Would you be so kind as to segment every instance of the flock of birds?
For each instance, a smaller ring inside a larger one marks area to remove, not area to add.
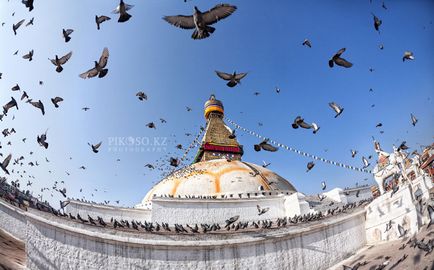
[[[230,16],[236,12],[237,7],[230,4],[219,4],[206,11],[202,12],[195,5],[193,14],[166,16],[162,20],[176,27],[186,30],[193,30],[191,38],[195,40],[209,38],[216,30],[214,26],[217,22]],[[32,99],[26,91],[22,90],[18,83],[11,88],[12,92],[22,92],[20,99],[12,97],[10,101],[3,105],[3,111],[0,115],[0,121],[14,110],[22,106],[20,102],[31,105],[45,115],[47,105],[41,100]],[[79,74],[79,78],[88,79],[97,77],[104,78],[108,73],[109,48],[104,47],[98,60],[94,62],[92,66],[85,71]],[[171,167],[177,167],[181,164],[181,160],[173,156],[165,156],[153,163],[143,165],[150,170],[157,168],[161,171]],[[246,72],[230,72],[214,71],[220,79],[225,80],[228,87],[235,87],[247,76]],[[341,48],[327,60],[330,68],[339,67],[350,68],[354,65],[342,56],[346,52],[346,48]],[[121,0],[112,13],[118,15],[117,23],[125,23],[131,19],[132,15],[128,13],[134,6]],[[293,129],[311,129],[315,135],[320,131],[320,127],[317,123],[305,121],[303,117],[297,115],[292,124]],[[68,62],[73,56],[73,52],[71,51],[63,55],[56,55],[48,60],[54,65],[56,72],[61,73]],[[12,160],[12,154],[7,154],[0,165],[5,174],[16,173],[23,178],[23,174],[27,174],[26,170],[8,169]],[[270,144],[266,139],[253,146],[255,151],[265,151],[276,152],[278,148]],[[13,34],[18,35],[22,26],[29,26],[34,24],[34,17],[26,23],[25,19],[20,20],[12,25]],[[49,146],[47,131],[37,136],[36,143],[46,150]],[[104,23],[112,19],[106,15],[95,15],[96,30],[100,30]],[[338,117],[345,111],[342,106],[333,101],[328,104],[334,112],[334,118]],[[73,40],[74,29],[62,28],[62,34],[65,44]],[[95,143],[88,143],[91,151],[96,154],[100,151],[103,141]],[[379,32],[383,21],[372,13],[374,29]],[[404,51],[401,61],[407,61],[416,59],[412,51]],[[63,98],[56,96],[49,99],[55,108],[60,108]],[[141,101],[148,101],[148,95],[142,91],[138,91],[135,96]],[[26,0],[22,4],[31,12],[34,8],[34,1]],[[21,57],[32,62],[35,53],[33,49]],[[7,128],[2,132],[5,138],[17,132],[13,128]],[[24,165],[25,156],[21,156],[13,161],[13,165]],[[314,48],[314,44],[306,38],[301,45],[310,48]],[[370,166],[369,158],[362,157],[363,168]],[[311,161],[306,164],[307,172],[314,168],[315,163]],[[145,125],[151,129],[156,129],[158,123],[150,122]],[[39,166],[40,162],[32,160],[28,162],[28,166]],[[418,121],[415,115],[411,114],[412,125],[415,126]],[[351,155],[354,159],[358,150],[351,150]],[[185,150],[184,146],[177,144],[176,149]],[[236,138],[235,129],[229,137]],[[167,123],[166,119],[160,118],[161,124]],[[326,185],[323,180],[321,187],[324,191]],[[82,111],[89,111],[90,107],[83,107]],[[78,169],[85,170],[86,166],[82,165]],[[280,94],[280,89],[276,86],[276,93]],[[264,162],[263,168],[271,164]],[[191,111],[191,107],[186,107],[186,111]],[[385,49],[381,43],[380,50]],[[26,143],[26,137],[21,140]],[[259,91],[254,93],[259,96]],[[6,144],[11,146],[11,141]],[[29,178],[35,177],[29,174]],[[19,185],[18,180],[14,184]],[[187,137],[192,134],[186,133]],[[0,79],[3,74],[0,72]],[[64,172],[69,176],[69,172]],[[378,127],[383,126],[379,123]]]

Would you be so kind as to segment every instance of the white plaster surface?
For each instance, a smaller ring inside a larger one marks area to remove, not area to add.
[[[165,222],[172,224],[198,224],[205,223],[210,224],[215,223],[219,223],[234,216],[239,215],[239,221],[250,221],[271,219],[275,219],[285,216],[285,209],[284,204],[285,196],[281,195],[280,196],[266,197],[250,199],[238,199],[210,200],[200,199],[196,200],[186,199],[175,199],[155,198],[152,202],[152,221],[160,223]],[[262,208],[270,208],[267,212],[259,216],[257,206],[258,205]]]
[[[118,220],[125,220],[132,221],[130,220],[151,221],[151,211],[147,209],[123,208],[105,205],[91,204],[73,200],[71,200],[69,204],[65,208],[65,213],[70,213],[75,216],[79,213],[81,217],[87,219],[87,215],[88,215],[94,218],[98,216],[102,217],[104,220],[109,221],[112,217]]]
[[[4,216],[9,214],[4,202],[0,201],[0,226],[8,231],[10,227],[4,228],[11,222],[22,227],[22,219],[26,221],[25,231],[26,235],[25,239],[28,269],[286,269],[326,269],[352,254],[365,245],[364,209],[350,214],[344,214],[320,221],[277,229],[238,233],[223,233],[179,235],[179,234],[134,233],[85,225],[31,209],[27,212],[17,212],[21,217],[5,222]]]

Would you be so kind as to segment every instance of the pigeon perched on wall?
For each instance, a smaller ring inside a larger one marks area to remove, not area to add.
[[[164,20],[173,25],[180,28],[185,29],[195,29],[191,37],[194,39],[203,39],[209,37],[211,33],[215,32],[215,28],[209,26],[231,15],[238,8],[232,5],[226,4],[219,4],[214,7],[208,11],[203,13],[195,6],[193,15],[187,16],[186,15],[168,16],[163,17]]]
[[[345,59],[340,57],[344,52],[345,52],[346,48],[341,48],[329,61],[329,67],[333,68],[334,64],[347,68],[353,67],[351,66],[354,65]]]
[[[94,153],[98,153],[100,151],[98,150],[102,143],[103,142],[99,142],[98,144],[93,145],[89,143],[88,144],[90,147],[91,145],[92,150]]]
[[[405,51],[402,59],[403,63],[405,60],[413,60],[415,59],[413,53],[414,52],[406,51]]]
[[[63,69],[62,65],[64,65],[70,59],[72,55],[72,51],[60,58],[56,54],[54,59],[48,59],[50,60],[52,64],[56,66],[56,70],[59,74]]]
[[[109,55],[108,47],[107,49],[106,46],[103,50],[102,54],[98,62],[94,60],[94,68],[90,69],[87,71],[79,75],[82,79],[92,78],[98,75],[99,79],[105,77],[108,72],[108,69],[104,69],[106,66],[108,61]]]
[[[118,6],[111,12],[115,14],[120,14],[118,21],[119,23],[128,21],[132,16],[125,11],[127,11],[134,7],[134,5],[130,5],[123,2],[125,1],[121,0]]]
[[[261,142],[261,143],[254,145],[254,150],[258,152],[259,151],[261,151],[261,149],[267,151],[274,152],[278,150],[278,148],[273,146],[267,142],[270,140],[266,139]]]
[[[404,237],[407,233],[408,230],[404,230],[404,229],[399,223],[397,226],[399,234],[399,238]]]
[[[237,74],[235,70],[234,73],[231,74],[223,72],[217,71],[215,71],[218,77],[219,77],[224,80],[229,81],[227,84],[227,86],[232,87],[236,86],[236,85],[241,83],[241,79],[242,79],[248,74],[246,73],[239,73]]]
[[[344,108],[340,106],[336,103],[334,102],[330,102],[329,105],[336,113],[336,115],[334,117],[336,118],[343,112]]]
[[[434,210],[433,206],[429,205],[427,207],[428,211],[428,215],[429,221],[427,228],[429,228],[433,223],[434,225]]]
[[[106,21],[111,20],[111,18],[107,16],[103,15],[99,16],[95,15],[95,21],[97,25],[97,30],[100,30],[100,24]]]
[[[27,60],[31,61],[33,60],[34,50],[32,50],[30,51],[21,58],[25,59],[29,59]]]
[[[16,32],[20,26],[24,23],[25,19],[22,20],[15,24],[14,23],[12,28],[14,33],[15,36],[17,33],[18,32]]]
[[[75,31],[72,29],[63,29],[62,32],[65,42],[66,43],[70,41],[71,39],[70,35]]]

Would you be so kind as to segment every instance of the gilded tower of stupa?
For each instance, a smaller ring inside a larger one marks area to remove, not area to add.
[[[243,149],[234,136],[231,136],[232,133],[229,127],[226,126],[223,120],[224,114],[224,107],[221,101],[216,99],[214,95],[211,95],[210,99],[204,104],[204,115],[207,122],[206,125],[205,131],[200,148],[194,160],[194,163],[202,161],[207,161],[217,159],[241,160],[241,156],[243,155]]]

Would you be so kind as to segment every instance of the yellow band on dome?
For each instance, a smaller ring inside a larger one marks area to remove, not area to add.
[[[205,108],[204,113],[205,118],[208,118],[209,113],[214,112],[219,112],[223,114],[224,112],[223,108],[220,106],[214,105],[210,105]]]

